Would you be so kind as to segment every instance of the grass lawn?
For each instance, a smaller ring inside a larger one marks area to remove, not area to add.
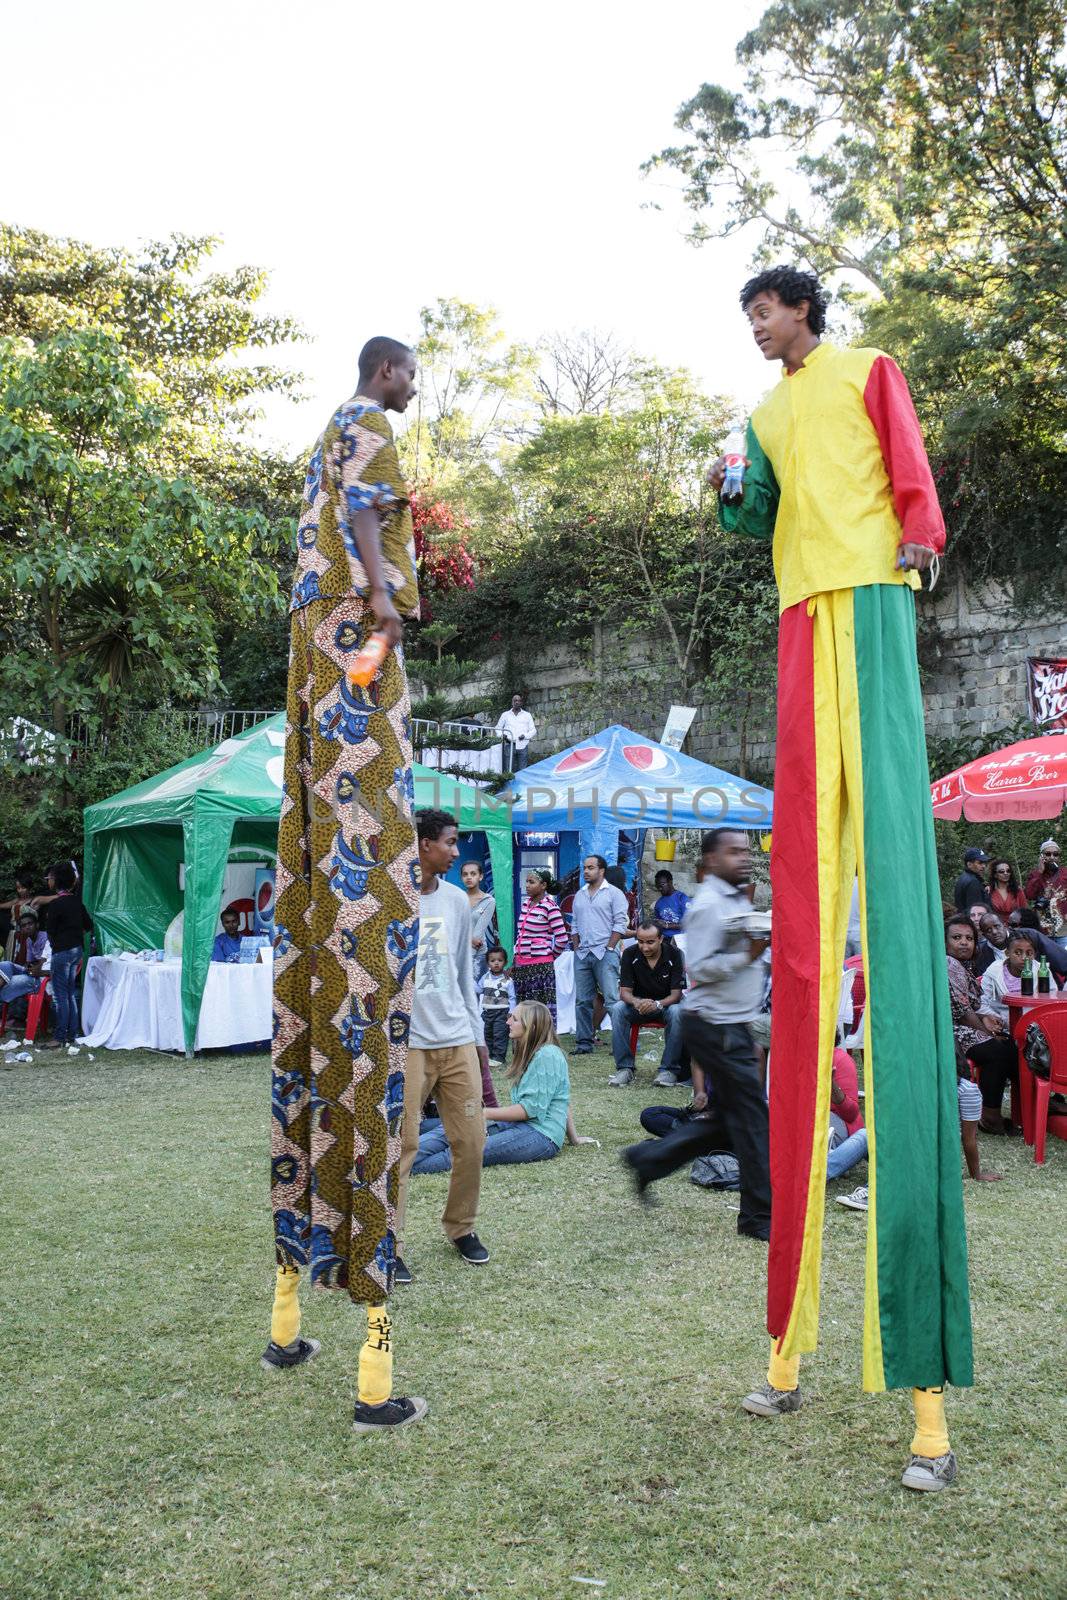
[[[159,1597],[277,1600],[437,1597],[789,1597],[975,1600],[1066,1595],[1064,1364],[1067,1147],[1054,1139],[1043,1170],[1017,1141],[982,1141],[1006,1177],[1000,1185],[966,1184],[979,1387],[950,1397],[950,1425],[962,1472],[957,1489],[932,1497],[898,1487],[912,1427],[905,1395],[863,1396],[859,1388],[864,1216],[828,1206],[821,1351],[804,1365],[810,1404],[797,1416],[770,1423],[741,1413],[738,1397],[763,1376],[764,1247],[736,1236],[736,1196],[706,1194],[680,1176],[662,1186],[658,1212],[637,1208],[615,1155],[635,1134],[638,1108],[672,1093],[649,1089],[650,1064],[632,1091],[606,1089],[610,1055],[603,1049],[574,1068],[577,1126],[604,1141],[543,1165],[486,1172],[479,1224],[492,1264],[474,1271],[448,1250],[437,1227],[446,1179],[413,1179],[407,1257],[418,1281],[395,1295],[398,1386],[430,1399],[428,1421],[387,1439],[353,1436],[348,1429],[362,1319],[341,1294],[305,1296],[305,1331],[324,1340],[320,1360],[291,1375],[262,1372],[273,1275],[267,1168],[269,1062],[221,1056],[195,1063],[126,1052],[0,1068],[7,1163],[1,1463],[6,1505],[0,1573],[3,1600]]]

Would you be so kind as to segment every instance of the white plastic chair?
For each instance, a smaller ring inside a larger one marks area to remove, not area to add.
[[[854,1014],[853,1005],[853,985],[854,973],[852,969],[846,968],[842,973],[839,992],[839,1002],[835,1037],[838,1045],[844,1040],[852,1028]]]

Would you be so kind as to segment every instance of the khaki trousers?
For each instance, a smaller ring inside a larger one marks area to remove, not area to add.
[[[474,1044],[428,1050],[410,1047],[407,1054],[396,1229],[397,1250],[402,1256],[409,1176],[417,1154],[422,1108],[431,1094],[435,1098],[454,1159],[441,1223],[447,1237],[452,1241],[473,1231],[478,1208],[485,1137],[480,1066]]]

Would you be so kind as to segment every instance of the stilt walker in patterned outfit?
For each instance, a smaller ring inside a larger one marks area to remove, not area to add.
[[[780,603],[778,725],[771,866],[773,1004],[770,1067],[771,1230],[767,1320],[772,1342],[767,1382],[742,1402],[751,1413],[772,1418],[800,1409],[799,1357],[816,1346],[831,1064],[850,900],[857,874],[866,983],[865,1112],[869,1143],[869,1196],[863,1353],[864,1389],[911,1388],[917,1423],[902,1483],[912,1489],[941,1490],[957,1476],[945,1423],[943,1385],[973,1382],[954,1050],[915,637],[913,590],[944,546],[944,528],[915,410],[899,367],[877,349],[838,349],[820,340],[827,302],[814,275],[776,267],[745,284],[741,300],[764,358],[784,361],[784,375],[749,423],[743,501],[721,509],[725,527],[772,540]],[[709,480],[721,489],[725,463],[718,461]],[[811,941],[811,907],[818,909],[818,941]]]
[[[406,1053],[418,932],[418,862],[412,803],[410,707],[402,651],[402,618],[419,613],[412,521],[387,411],[403,412],[414,394],[415,356],[395,339],[374,338],[359,355],[359,392],[336,411],[310,459],[298,532],[298,558],[292,598],[284,782],[277,870],[272,1119],[272,1198],[278,1268],[266,1367],[286,1370],[316,1355],[319,1342],[301,1337],[297,1292],[302,1268],[316,1287],[341,1290],[367,1309],[367,1337],[360,1353],[355,1428],[364,1433],[416,1421],[428,1410],[423,1399],[392,1396],[392,1336],[385,1303],[394,1283],[396,1199]],[[351,683],[345,671],[373,632],[385,633],[389,649],[367,688]]]

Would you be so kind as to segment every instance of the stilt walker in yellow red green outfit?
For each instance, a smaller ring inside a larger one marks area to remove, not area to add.
[[[763,356],[784,362],[783,378],[751,418],[742,502],[721,508],[726,529],[772,540],[780,596],[779,703],[771,866],[773,1003],[770,1066],[771,1219],[767,1322],[772,1342],[767,1381],[742,1402],[754,1414],[773,1417],[800,1409],[799,1358],[816,1347],[831,1063],[853,880],[858,879],[867,994],[865,1072],[869,1175],[863,1358],[864,1389],[911,1388],[917,1424],[902,1482],[913,1489],[941,1490],[957,1476],[945,1424],[943,1385],[973,1382],[955,1064],[915,635],[913,590],[944,547],[944,527],[914,407],[899,367],[877,349],[838,349],[821,340],[826,301],[815,276],[780,266],[746,283],[741,299]],[[721,489],[726,464],[720,459],[709,477]],[[811,940],[811,907],[818,909],[818,940]]]
[[[392,1331],[385,1304],[396,1273],[395,1223],[406,1054],[418,933],[418,863],[412,804],[410,707],[402,651],[402,618],[419,613],[412,521],[387,411],[403,412],[414,394],[415,357],[407,345],[376,337],[360,352],[358,393],[336,411],[310,460],[297,538],[298,556],[292,599],[283,796],[277,867],[272,1114],[272,1187],[277,1273],[270,1341],[262,1365],[276,1372],[299,1366],[319,1353],[318,1341],[302,1338],[298,1286],[304,1270],[314,1286],[342,1291],[367,1310],[367,1333],[358,1361],[357,1432],[383,1431],[421,1419],[427,1409],[424,1399],[392,1395]],[[384,655],[369,682],[348,676],[356,658],[376,633],[384,637]]]

